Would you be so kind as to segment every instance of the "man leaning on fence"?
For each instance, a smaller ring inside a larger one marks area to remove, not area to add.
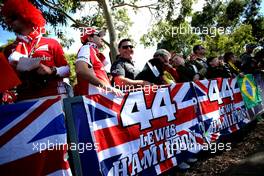
[[[118,49],[120,54],[117,59],[112,65],[111,69],[111,73],[113,77],[114,85],[119,86],[117,87],[129,86],[136,87],[134,88],[140,87],[145,85],[149,85],[151,84],[147,81],[141,80],[135,80],[137,75],[140,71],[135,68],[133,61],[133,57],[132,59],[134,52],[132,42],[130,39],[123,39],[119,42],[118,47]]]

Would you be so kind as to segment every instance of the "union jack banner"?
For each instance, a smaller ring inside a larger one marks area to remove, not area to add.
[[[205,80],[197,81],[192,83],[196,93],[200,112],[200,121],[204,123],[202,125],[204,133],[203,135],[208,143],[213,142],[218,140],[221,136],[230,134],[238,130],[250,122],[248,112],[246,108],[239,88],[237,82],[237,78],[219,78],[212,80]]]
[[[48,175],[52,176],[61,175],[71,175],[71,173],[66,154],[67,144],[66,130],[64,120],[64,113],[63,113],[61,97],[59,95],[57,98],[20,103],[9,105],[0,106],[0,174],[9,176],[18,175],[37,176]]]
[[[139,174],[146,175],[158,175],[188,159],[192,155],[198,152],[204,142],[200,128],[200,124],[197,117],[197,102],[195,93],[190,83],[178,83],[158,88],[154,86],[144,90],[126,93],[123,97],[115,97],[110,93],[95,92],[91,95],[83,97],[88,119],[89,126],[92,134],[93,142],[97,144],[97,155],[99,162],[101,173],[104,175],[135,175]]]

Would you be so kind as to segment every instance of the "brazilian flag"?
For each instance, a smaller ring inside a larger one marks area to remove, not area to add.
[[[248,109],[254,107],[262,102],[260,94],[253,77],[251,74],[249,74],[242,77],[238,77],[238,84],[240,88],[241,93],[246,106]]]

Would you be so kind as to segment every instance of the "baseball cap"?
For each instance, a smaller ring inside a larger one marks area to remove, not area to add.
[[[105,29],[101,30],[97,28],[93,27],[83,27],[81,28],[80,29],[81,34],[80,37],[81,41],[84,45],[87,41],[88,37],[92,35],[96,35],[100,37],[106,36],[105,35],[106,32]]]

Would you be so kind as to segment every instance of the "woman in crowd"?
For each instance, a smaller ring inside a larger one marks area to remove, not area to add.
[[[211,79],[220,77],[225,78],[231,77],[232,76],[231,72],[224,62],[223,61],[219,61],[219,58],[215,56],[211,56],[213,57],[209,57],[207,60],[208,67],[207,71],[206,78]]]
[[[182,56],[176,54],[175,56],[170,59],[170,63],[175,69],[176,67],[177,72],[179,76],[178,77],[178,82],[184,82],[195,81],[200,79],[200,75],[196,66],[196,65],[190,63],[185,60],[184,59]]]
[[[171,55],[167,50],[163,49],[158,49],[154,54],[152,59],[148,61],[141,72],[137,75],[136,79],[143,80],[150,82],[157,85],[166,84],[170,84],[174,82],[177,82],[179,78],[177,71],[169,64],[169,60],[171,57]]]

